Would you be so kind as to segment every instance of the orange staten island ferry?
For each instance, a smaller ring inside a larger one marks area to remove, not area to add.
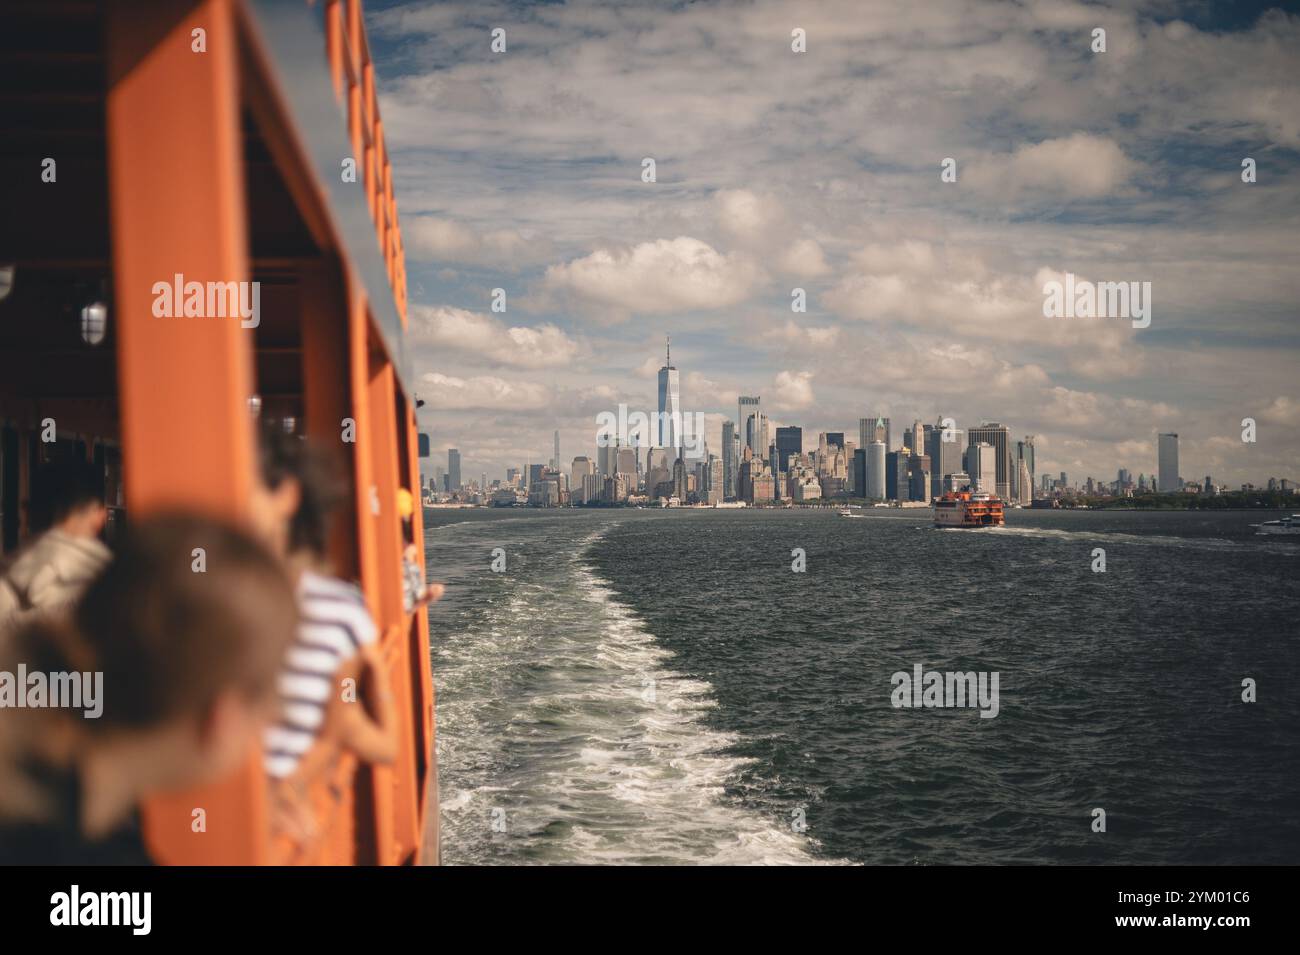
[[[968,486],[959,491],[946,493],[934,503],[934,523],[936,527],[967,528],[985,528],[1005,525],[1002,500],[995,495],[984,492],[975,491]]]
[[[404,525],[401,502],[420,498],[420,447],[407,346],[407,281],[390,164],[360,0],[15,0],[4,5],[0,44],[0,373],[0,561],[32,536],[23,507],[46,460],[69,455],[101,468],[110,497],[109,541],[126,519],[175,506],[247,521],[256,472],[253,406],[337,454],[337,466],[349,477],[351,502],[330,543],[336,573],[359,583],[379,631],[388,691],[397,704],[400,750],[392,765],[367,766],[346,754],[307,789],[318,837],[298,847],[270,833],[267,781],[255,753],[234,776],[196,790],[153,798],[144,807],[144,833],[154,859],[166,864],[411,864],[438,861],[434,699],[426,610],[404,608],[401,560],[408,541],[424,561],[420,509]],[[209,284],[253,287],[261,311],[254,320],[157,317],[153,289],[184,277]],[[191,829],[196,806],[206,813],[205,835]],[[339,441],[341,421],[352,425],[355,441]]]

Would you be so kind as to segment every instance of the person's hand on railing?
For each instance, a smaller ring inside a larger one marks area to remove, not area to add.
[[[371,644],[362,647],[358,655],[347,669],[356,680],[361,691],[356,701],[342,705],[339,724],[341,744],[364,761],[379,764],[391,764],[398,756],[398,716],[392,697],[391,678],[378,646]]]
[[[442,596],[445,588],[441,584],[425,582],[424,575],[418,564],[418,552],[415,544],[407,544],[403,553],[404,598],[406,612],[414,613],[424,606],[434,603]]]
[[[268,795],[272,832],[278,836],[284,836],[300,847],[310,843],[317,835],[317,824],[306,785],[302,780],[292,778],[269,781]]]

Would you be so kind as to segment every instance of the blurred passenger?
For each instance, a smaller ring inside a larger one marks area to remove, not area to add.
[[[39,611],[66,611],[106,564],[112,553],[99,539],[108,513],[104,504],[104,481],[102,473],[87,461],[67,459],[47,464],[36,472],[29,512],[33,528],[41,533],[19,554],[0,577],[0,633]]]
[[[69,616],[43,616],[24,622],[0,671],[83,676],[101,675],[97,717],[85,709],[0,709],[0,864],[144,864],[150,861],[138,824],[138,805],[152,793],[211,782],[240,766],[277,709],[276,681],[283,655],[298,623],[293,588],[279,559],[242,531],[203,517],[172,515],[149,518],[128,529],[118,555],[89,587]],[[202,548],[202,568],[194,549]]]

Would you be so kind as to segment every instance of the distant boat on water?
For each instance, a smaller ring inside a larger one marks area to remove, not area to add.
[[[1256,536],[1293,535],[1300,535],[1300,514],[1294,514],[1282,519],[1249,525],[1256,528]]]
[[[968,487],[959,491],[946,494],[934,502],[934,523],[936,527],[969,528],[983,528],[1004,526],[1003,502],[997,496],[984,492],[973,491]]]

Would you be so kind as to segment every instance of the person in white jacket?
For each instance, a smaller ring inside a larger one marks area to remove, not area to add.
[[[34,527],[45,528],[0,574],[0,635],[36,613],[68,610],[111,559],[111,552],[99,539],[107,517],[102,474],[89,462],[63,459],[40,468],[33,484],[30,514]]]

